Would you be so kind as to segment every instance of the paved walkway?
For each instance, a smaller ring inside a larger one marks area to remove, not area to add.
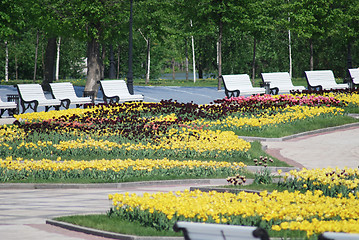
[[[358,168],[359,164],[359,126],[352,127],[325,132],[318,133],[299,137],[285,141],[277,142],[270,141],[262,142],[262,144],[268,148],[267,152],[272,155],[297,167],[304,167],[310,169],[317,168],[334,167],[345,168],[343,167]]]
[[[209,104],[215,100],[224,98],[225,94],[224,90],[219,90],[215,87],[188,87],[166,86],[134,86],[134,94],[144,94],[144,102],[159,102],[162,100],[167,100],[172,99],[173,101],[177,101],[181,103],[187,103],[192,102],[198,104]],[[0,97],[2,101],[7,101],[7,94],[18,94],[17,90],[14,86],[0,85]],[[77,96],[82,96],[83,91],[85,87],[78,86],[74,86]],[[103,96],[102,91],[98,91],[98,93],[95,103],[103,103]],[[44,94],[48,98],[53,98],[49,92]],[[39,106],[38,111],[44,111],[44,107]],[[74,108],[76,106],[71,103],[70,108]],[[25,112],[32,112],[31,108]],[[7,112],[3,115],[7,117]]]
[[[22,184],[22,189],[8,189],[0,185],[0,240],[31,240],[35,239],[42,240],[78,240],[82,239],[91,240],[105,239],[106,238],[76,232],[45,224],[46,220],[59,216],[79,214],[84,214],[99,213],[104,214],[111,208],[111,201],[108,200],[108,194],[127,192],[141,194],[145,192],[155,193],[156,192],[180,191],[188,189],[192,186],[215,186],[227,184],[224,178],[219,180],[171,181],[150,184],[142,183],[137,184],[135,183],[123,184],[116,188],[97,188],[93,189],[84,187],[80,189],[66,189],[59,187],[51,189],[27,189]],[[17,188],[21,188],[18,184]]]

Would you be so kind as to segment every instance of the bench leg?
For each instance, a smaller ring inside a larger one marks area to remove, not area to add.
[[[36,113],[37,111],[38,103],[37,101],[34,103],[34,107],[33,109]]]
[[[69,100],[65,99],[67,100],[62,100],[61,102],[61,106],[62,106],[66,109],[68,109],[70,105],[70,100]]]
[[[225,90],[225,95],[226,93],[227,98],[235,97],[239,97],[240,93],[240,91],[239,90],[231,91]]]

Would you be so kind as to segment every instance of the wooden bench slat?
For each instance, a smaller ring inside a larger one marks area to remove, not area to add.
[[[0,117],[2,117],[2,116],[7,110],[9,115],[13,115],[15,112],[17,108],[17,104],[14,102],[5,102],[0,99]]]
[[[254,87],[253,87],[248,74],[237,74],[235,75],[223,75],[221,76],[225,89],[225,93],[228,98],[233,97],[237,97],[241,94],[264,94],[266,90],[264,88]]]
[[[348,69],[349,71],[349,75],[350,73],[351,80],[354,85],[359,85],[359,68],[355,68],[357,69]]]
[[[254,240],[258,239],[265,240],[269,240],[269,236],[265,230],[260,228],[249,226],[228,225],[220,224],[213,224],[205,223],[191,222],[177,221],[173,228],[175,232],[182,231],[186,240],[216,240],[220,239],[225,240]]]
[[[133,94],[133,95],[129,93],[126,82],[123,80],[102,80],[104,81],[99,81],[100,83],[103,94],[104,101],[107,103],[108,102],[118,102],[137,101],[143,101],[144,97],[143,95],[137,94]]]
[[[17,87],[20,99],[20,103],[23,109],[22,113],[24,113],[27,109],[32,108],[36,113],[38,105],[39,106],[45,106],[45,111],[48,111],[50,107],[53,107],[58,110],[61,104],[61,101],[57,99],[48,99],[46,98],[44,93],[40,84],[16,84]]]
[[[318,240],[358,240],[359,238],[359,234],[348,233],[336,232],[324,232],[318,236]]]
[[[70,104],[74,104],[78,107],[83,104],[88,104],[93,103],[92,99],[89,97],[79,97],[77,96],[73,86],[70,82],[64,82],[60,83],[50,83],[51,91],[52,95],[55,99],[59,99],[61,101],[61,105],[65,107],[64,108],[68,109],[70,105]]]
[[[337,84],[333,73],[331,70],[316,70],[314,71],[305,71],[306,78],[308,85],[308,89],[312,90],[317,89],[321,90],[340,89],[344,89],[349,87],[348,84]]]
[[[270,88],[273,89],[277,88],[278,90],[277,94],[290,92],[292,90],[297,90],[301,91],[307,89],[303,86],[293,86],[292,81],[288,72],[274,72],[272,73],[261,73],[262,81],[265,82],[269,82],[270,84]]]

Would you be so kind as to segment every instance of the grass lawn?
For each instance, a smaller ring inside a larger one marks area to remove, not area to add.
[[[106,231],[117,233],[132,235],[143,236],[182,236],[182,233],[177,233],[173,231],[158,231],[150,227],[145,227],[135,222],[131,222],[126,220],[122,220],[117,217],[110,217],[105,214],[100,215],[81,215],[61,217],[56,218],[53,220],[61,221],[77,225],[96,229]]]
[[[240,136],[264,137],[267,138],[279,138],[296,134],[304,132],[316,130],[331,127],[343,125],[353,123],[359,122],[359,119],[347,116],[332,116],[334,117],[323,119],[316,119],[316,121],[306,120],[294,122],[295,123],[282,124],[280,128],[271,127],[258,130],[235,130],[235,133]]]

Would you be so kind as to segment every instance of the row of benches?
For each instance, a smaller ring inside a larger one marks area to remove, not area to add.
[[[274,73],[262,73],[261,75],[264,87],[253,87],[248,74],[228,75],[223,75],[222,79],[225,89],[225,93],[228,98],[233,97],[237,97],[241,94],[265,94],[263,93],[272,94],[287,93],[291,91],[301,91],[307,89],[303,86],[294,86],[292,83],[291,78],[288,72],[276,72]],[[350,77],[348,84],[337,84],[333,73],[331,70],[327,70],[305,71],[306,78],[308,85],[308,90],[322,90],[339,89],[352,88],[356,85],[359,85],[359,68],[355,69],[349,69]]]
[[[57,110],[62,106],[67,110],[71,104],[75,104],[77,108],[81,105],[92,104],[94,101],[93,97],[78,97],[75,92],[73,85],[69,82],[63,82],[59,83],[50,83],[51,92],[53,99],[46,98],[44,93],[40,84],[16,84],[19,96],[19,103],[22,108],[22,114],[28,109],[32,109],[36,113],[38,106],[44,106],[46,111],[53,107]],[[132,101],[143,101],[144,97],[143,95],[131,95],[128,90],[125,80],[107,80],[105,81],[99,81],[100,87],[102,90],[105,103],[123,102]],[[4,102],[0,100],[0,118],[6,110],[11,116],[14,112],[14,110],[18,108],[17,103],[13,102]]]
[[[182,231],[184,236],[184,240],[254,240],[258,239],[265,240],[270,240],[269,236],[266,230],[258,227],[246,226],[231,225],[217,224],[211,224],[195,222],[189,222],[179,221],[175,223],[173,229],[177,232]],[[326,232],[319,235],[318,238],[320,240],[359,240],[359,234],[340,233],[334,232]]]

